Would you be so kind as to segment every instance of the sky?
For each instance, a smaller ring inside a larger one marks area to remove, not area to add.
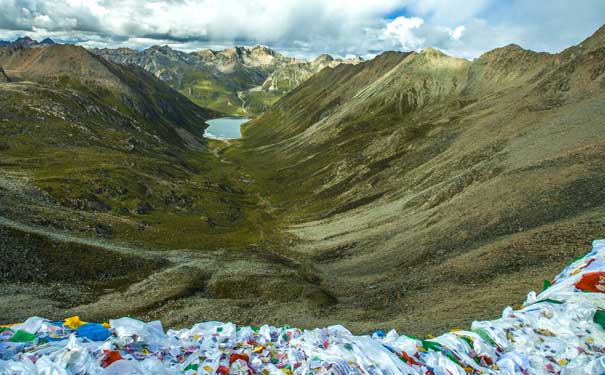
[[[240,45],[249,46],[257,44],[267,45],[292,56],[309,58],[325,53],[341,57],[355,56],[370,57],[387,50],[411,51],[432,47],[454,56],[472,59],[489,50],[513,43],[538,51],[557,52],[583,40],[605,23],[605,0],[236,0],[0,0],[0,40],[12,40],[24,35],[40,40],[49,37],[61,42],[77,43],[86,47],[126,47],[141,49],[156,45],[168,45],[173,48],[188,51],[210,48],[218,49]]]

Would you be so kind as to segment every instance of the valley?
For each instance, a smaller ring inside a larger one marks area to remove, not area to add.
[[[474,61],[454,58],[432,48],[419,52],[386,52],[369,61],[338,62],[325,55],[311,62],[297,62],[259,47],[188,54],[157,46],[141,52],[129,50],[88,50],[73,45],[13,45],[0,48],[0,245],[3,251],[0,322],[13,322],[35,314],[55,319],[78,314],[96,322],[123,315],[161,320],[168,326],[184,326],[204,320],[231,321],[240,324],[291,324],[302,328],[342,324],[357,332],[392,327],[418,336],[469,326],[471,319],[495,318],[504,306],[521,304],[520,296],[540,285],[590,246],[590,239],[602,237],[605,227],[603,138],[605,111],[605,27],[584,41],[558,54],[536,53],[512,44],[486,53]],[[243,138],[226,141],[204,139],[207,121],[228,115],[255,116],[243,126]]]

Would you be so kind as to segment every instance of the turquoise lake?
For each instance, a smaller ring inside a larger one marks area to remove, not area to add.
[[[226,117],[224,118],[220,118],[209,120],[206,122],[209,126],[206,130],[204,134],[205,138],[218,139],[236,139],[241,138],[241,125],[250,120],[246,118],[234,117]]]

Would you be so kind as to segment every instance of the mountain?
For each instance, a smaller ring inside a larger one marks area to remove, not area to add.
[[[292,238],[293,247],[283,249],[281,254],[313,265],[324,289],[338,301],[330,316],[355,327],[362,321],[379,322],[417,332],[434,332],[466,324],[463,317],[475,312],[495,317],[503,304],[521,303],[510,296],[538,286],[588,246],[591,239],[601,237],[605,221],[603,184],[605,180],[603,131],[605,111],[605,33],[602,29],[579,45],[558,54],[536,53],[512,44],[486,53],[472,62],[453,58],[431,48],[418,53],[385,53],[365,63],[326,68],[296,88],[264,114],[245,125],[241,147],[229,149],[224,157],[250,167],[249,173],[264,189],[262,193]]]
[[[258,46],[251,49],[239,47],[222,51],[205,50],[194,53],[187,53],[174,50],[166,46],[155,46],[140,52],[127,49],[111,49],[94,50],[95,53],[113,62],[138,65],[163,80],[198,104],[226,113],[235,114],[245,114],[238,92],[246,91],[262,84],[269,73],[279,66],[286,64],[291,60],[265,47]]]
[[[40,42],[39,42],[28,37],[22,37],[12,41],[4,41],[0,40],[0,48],[3,47],[24,48],[41,47],[56,44],[52,39],[46,38]]]
[[[75,211],[107,212],[150,211],[152,202],[157,208],[162,205],[147,195],[152,185],[157,192],[170,188],[166,181],[176,177],[174,172],[166,173],[167,166],[179,166],[181,174],[188,175],[200,172],[189,160],[188,153],[199,153],[206,148],[206,140],[202,137],[206,120],[217,114],[197,106],[162,82],[138,67],[127,67],[108,62],[81,47],[70,45],[48,45],[44,47],[20,48],[7,47],[0,49],[0,64],[12,82],[0,84],[0,122],[2,162],[0,166],[0,185],[6,188],[2,213],[11,213],[32,220],[30,208],[42,205],[49,213],[44,220],[50,223],[54,215],[61,222]],[[13,186],[36,186],[21,189],[27,191],[34,189],[40,193],[27,199],[11,196]],[[27,181],[4,184],[15,179],[14,169],[27,176]],[[15,206],[13,199],[22,199],[23,203]],[[90,224],[90,218],[82,222]]]
[[[88,96],[92,96],[104,104],[112,106],[122,114],[133,117],[132,123],[139,121],[138,125],[161,140],[177,145],[199,145],[193,134],[200,134],[200,124],[213,115],[213,112],[201,109],[158,80],[151,78],[149,74],[141,69],[128,69],[119,65],[109,63],[81,47],[70,45],[37,45],[28,41],[22,42],[17,46],[6,47],[0,50],[0,64],[11,79],[37,82],[47,87],[72,88]],[[23,45],[35,46],[28,49]]]
[[[261,72],[271,71],[278,67],[286,65],[296,61],[295,59],[283,55],[267,47],[258,45],[251,48],[241,47],[237,47],[226,49],[221,51],[203,50],[193,53],[193,55],[197,56],[205,63],[211,66],[217,70],[224,73],[233,71],[239,69],[243,66],[249,68],[260,68]]]
[[[45,45],[51,45],[58,44],[55,41],[50,38],[47,38],[43,39],[40,43],[40,44]]]
[[[21,37],[12,42],[11,45],[17,47],[25,48],[29,48],[35,46],[39,44],[38,42],[28,37]]]
[[[305,80],[327,66],[334,66],[341,63],[356,63],[358,60],[335,60],[326,55],[312,62],[306,62],[285,56],[265,46],[245,47],[236,47],[219,51],[207,49],[191,53],[174,50],[167,46],[154,46],[143,51],[136,51],[129,49],[97,49],[92,52],[116,63],[138,65],[163,80],[198,104],[227,114],[244,115],[254,115],[264,112],[271,104]]]
[[[343,63],[348,64],[355,65],[362,62],[362,59],[349,59],[347,60],[335,59],[328,55],[324,54],[312,61],[302,61],[289,64],[274,71],[265,81],[262,86],[263,90],[268,91],[278,91],[283,93],[287,93],[299,86],[300,84],[327,67],[333,68]]]

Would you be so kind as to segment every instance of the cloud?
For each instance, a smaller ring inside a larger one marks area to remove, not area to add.
[[[452,27],[458,25],[478,16],[484,10],[493,2],[502,0],[419,0],[409,2],[408,6],[413,13],[430,20],[431,23],[444,27]]]
[[[458,26],[452,31],[450,33],[451,38],[455,40],[459,40],[463,34],[466,29],[467,28],[463,25],[459,25],[461,26]]]
[[[416,17],[408,18],[404,16],[401,16],[396,18],[385,26],[382,37],[384,39],[396,38],[400,42],[401,46],[404,50],[414,50],[420,48],[425,41],[414,34],[414,29],[417,29],[423,25],[424,21],[422,18]]]
[[[550,0],[548,6],[538,2],[519,0],[500,1],[495,0],[193,0],[0,0],[0,40],[26,35],[39,39],[46,37],[98,47],[128,46],[134,48],[144,48],[158,43],[189,50],[210,46],[223,46],[265,44],[298,56],[312,56],[322,53],[369,56],[391,49],[405,50],[435,47],[457,56],[473,58],[486,51],[509,43],[516,43],[528,48],[555,51],[577,42],[591,33],[603,22],[602,16],[605,12],[605,0],[586,0],[572,3],[566,0]]]

